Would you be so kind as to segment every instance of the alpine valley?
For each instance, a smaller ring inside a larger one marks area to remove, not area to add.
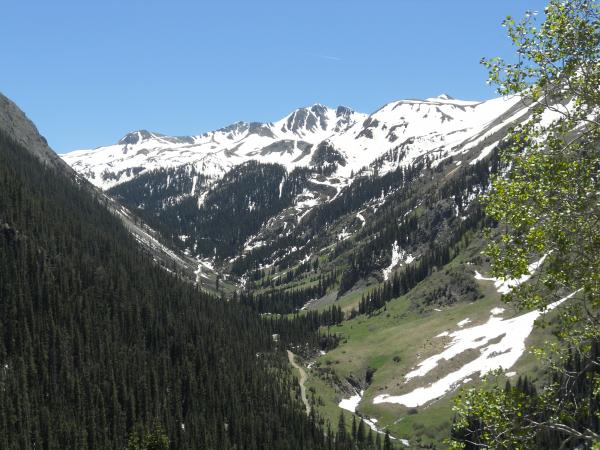
[[[541,375],[527,347],[552,337],[550,329],[533,329],[540,311],[514,312],[499,300],[516,283],[535,279],[536,263],[532,262],[530,275],[512,283],[488,277],[489,260],[481,254],[485,246],[484,228],[494,233],[495,224],[486,218],[479,198],[489,189],[491,175],[502,169],[497,153],[512,126],[527,120],[532,110],[518,96],[482,101],[463,101],[444,95],[423,100],[395,100],[369,115],[341,106],[334,109],[318,104],[297,110],[273,123],[239,122],[218,130],[194,136],[169,136],[144,130],[128,133],[117,144],[60,155],[64,161],[115,206],[109,209],[147,233],[172,256],[161,263],[166,270],[190,279],[215,301],[252,311],[272,332],[275,349],[292,363],[287,370],[299,371],[295,397],[321,427],[345,430],[359,442],[381,441],[387,431],[397,448],[438,448],[450,434],[452,400],[462,387],[479,383],[481,375],[501,367],[505,377],[525,384]],[[147,237],[133,230],[137,240],[147,249],[153,247]]]
[[[216,131],[197,136],[173,137],[143,130],[130,133],[114,145],[64,154],[63,159],[81,175],[129,208],[158,230],[175,246],[201,261],[201,267],[218,267],[220,272],[241,277],[258,268],[284,269],[297,262],[307,261],[328,246],[368,232],[367,241],[374,236],[372,228],[384,210],[394,210],[401,199],[411,209],[424,200],[424,188],[443,179],[465,178],[463,173],[475,172],[477,163],[491,154],[511,125],[527,117],[528,111],[517,97],[480,102],[461,101],[443,95],[425,100],[393,101],[369,116],[342,106],[332,109],[319,104],[297,110],[275,123],[237,123]],[[473,183],[471,191],[454,200],[456,214],[461,215],[484,186]],[[390,261],[394,235],[380,256]],[[403,252],[417,251],[418,242],[407,242]],[[411,220],[407,209],[397,222]]]

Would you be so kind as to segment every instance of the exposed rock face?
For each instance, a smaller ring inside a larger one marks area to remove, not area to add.
[[[47,165],[71,174],[75,174],[74,170],[59,157],[48,145],[47,141],[39,132],[37,128],[29,118],[17,107],[15,103],[0,93],[0,129],[25,148],[42,162]]]
[[[302,108],[295,111],[289,116],[285,125],[284,130],[299,134],[304,131],[314,131],[320,128],[323,130],[327,129],[327,108],[319,103],[308,108]]]
[[[120,145],[134,145],[141,144],[147,141],[154,139],[160,140],[166,143],[177,144],[193,144],[194,142],[193,138],[188,136],[168,136],[158,133],[152,132],[145,130],[140,130],[131,132],[124,136],[118,143]]]
[[[351,109],[347,107],[343,106],[338,106],[336,109],[336,113],[337,123],[334,129],[335,132],[342,132],[344,131],[354,124],[353,116],[355,112]]]
[[[296,149],[299,149],[303,154],[311,149],[311,144],[303,141],[281,140],[282,141],[277,141],[263,148],[260,153],[262,156],[274,153],[286,153],[293,154]]]
[[[144,139],[148,139],[153,135],[146,130],[142,130],[138,131],[129,133],[122,138],[119,142],[119,144],[132,144],[130,145],[141,143]]]
[[[248,129],[249,134],[255,134],[261,136],[275,139],[276,137],[270,128],[269,124],[265,124],[257,122],[250,122]]]
[[[290,173],[297,168],[318,168],[322,175],[333,179],[324,181],[330,184],[335,180],[344,180],[344,185],[362,171],[376,169],[379,177],[396,170],[399,165],[406,167],[423,158],[433,161],[462,154],[486,140],[485,151],[491,152],[489,134],[501,135],[503,127],[521,119],[526,110],[517,97],[492,99],[483,102],[458,100],[443,95],[423,100],[402,100],[390,102],[369,115],[356,112],[348,107],[329,108],[320,104],[300,108],[274,122],[238,122],[218,130],[186,137],[168,136],[150,131],[134,131],[115,144],[87,150],[77,150],[62,156],[76,171],[103,190],[132,181],[148,172],[193,165],[196,171],[214,182],[220,179],[230,170],[249,161],[281,165]]]

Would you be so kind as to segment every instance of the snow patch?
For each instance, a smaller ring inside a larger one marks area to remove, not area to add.
[[[360,393],[358,392],[354,395],[346,399],[341,400],[338,405],[339,407],[350,412],[355,413],[356,409],[362,398],[364,391],[360,391]]]
[[[267,244],[263,241],[256,241],[251,243],[250,242],[245,245],[244,248],[244,252],[249,252],[256,248],[262,247],[263,246]]]
[[[196,271],[194,272],[196,276],[196,283],[200,283],[201,278],[207,279],[211,278],[207,274],[207,272],[215,272],[213,264],[210,259],[204,259],[198,261],[198,266]]]
[[[383,394],[374,398],[373,404],[390,403],[400,404],[410,407],[416,407],[427,403],[444,395],[473,374],[478,373],[482,376],[490,371],[500,368],[504,370],[510,369],[517,361],[525,350],[525,341],[531,332],[535,322],[543,313],[540,309],[509,319],[503,319],[492,314],[487,323],[480,325],[456,331],[451,334],[452,340],[441,353],[428,358],[421,362],[416,369],[405,375],[405,381],[424,376],[434,369],[440,361],[447,361],[470,349],[479,349],[480,355],[457,370],[427,386],[417,388],[406,394],[393,396],[388,394]],[[544,311],[550,311],[576,294],[575,292],[547,306]],[[496,344],[489,344],[489,341],[500,339]]]
[[[319,202],[316,196],[312,193],[305,191],[299,196],[304,199],[297,202],[295,206],[296,210],[301,213],[297,218],[297,223],[300,223],[304,216],[305,216],[311,211],[313,207],[318,206]]]
[[[347,232],[346,229],[347,228],[344,228],[341,233],[338,234],[337,238],[339,242],[346,240],[347,238],[351,236],[351,233]]]
[[[394,268],[400,264],[409,264],[414,261],[415,258],[411,255],[407,253],[402,249],[401,249],[396,241],[392,246],[392,257],[391,264],[387,268],[383,269],[384,280],[388,280]]]
[[[198,209],[200,209],[203,205],[205,200],[208,193],[208,190],[199,195],[198,197],[197,204]]]
[[[495,142],[485,147],[478,156],[469,163],[469,165],[474,165],[478,162],[482,160],[489,155],[498,144],[499,143]]]
[[[475,279],[479,280],[488,281],[492,281],[498,292],[503,295],[509,294],[512,290],[512,289],[529,280],[534,273],[539,269],[543,263],[547,256],[548,255],[544,255],[537,261],[533,263],[528,266],[528,273],[523,275],[517,279],[510,279],[487,277],[482,276],[478,271],[475,271]]]
[[[355,414],[358,406],[364,394],[364,390],[361,390],[359,394],[359,392],[347,399],[343,399],[339,402],[338,406],[343,409]],[[381,434],[386,434],[381,430],[377,427],[378,420],[374,418],[366,418],[361,416],[362,419],[366,425],[367,425],[374,431]],[[395,439],[394,437],[390,436],[391,439]]]
[[[334,109],[319,105],[295,111],[277,122],[260,124],[261,133],[248,123],[240,122],[225,128],[198,135],[181,138],[150,133],[146,136],[138,132],[134,144],[119,143],[90,150],[80,150],[61,155],[64,160],[98,187],[105,189],[130,180],[141,173],[157,169],[193,165],[198,172],[217,181],[230,169],[251,160],[282,164],[290,173],[295,167],[310,167],[311,155],[301,142],[315,147],[327,139],[342,154],[347,164],[337,167],[335,178],[349,180],[378,160],[378,175],[381,176],[402,166],[407,167],[426,154],[432,156],[435,165],[444,158],[464,153],[477,146],[492,145],[498,140],[496,134],[511,121],[525,117],[528,111],[526,105],[518,106],[519,97],[494,99],[482,102],[473,102],[435,97],[427,100],[405,100],[388,103],[369,116],[349,110],[340,117]],[[389,153],[398,148],[398,143],[404,143],[401,155],[391,157]],[[303,117],[315,118],[320,126],[309,127]]]
[[[471,322],[471,319],[467,318],[465,318],[457,323],[457,326],[461,328],[465,325]]]
[[[356,214],[356,216],[361,222],[361,227],[364,227],[366,222],[365,218],[364,217],[361,212],[360,212]]]

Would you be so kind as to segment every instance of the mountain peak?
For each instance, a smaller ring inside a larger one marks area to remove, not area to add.
[[[236,132],[234,133],[241,133],[245,131],[249,128],[250,124],[246,122],[242,121],[238,121],[225,127],[220,128],[216,131],[226,133]],[[203,135],[207,135],[210,133],[206,133]]]
[[[327,123],[327,113],[329,108],[323,105],[317,103],[311,106],[297,109],[293,112],[285,119],[285,123],[282,128],[282,131],[290,131],[297,134],[301,134],[305,132],[311,132],[320,129],[326,129]]]
[[[126,145],[130,144],[132,145],[141,143],[146,140],[150,139],[154,137],[159,136],[157,133],[150,132],[146,130],[137,130],[139,131],[134,131],[127,134],[121,139],[117,142],[122,145]]]
[[[160,168],[194,164],[197,170],[214,179],[222,176],[233,167],[250,160],[280,164],[290,171],[297,167],[310,167],[312,154],[321,142],[329,140],[345,161],[345,165],[336,159],[336,176],[347,177],[389,152],[406,143],[403,156],[393,160],[388,158],[385,168],[379,171],[380,175],[400,164],[407,166],[427,152],[440,153],[447,145],[450,152],[465,139],[513,106],[515,102],[494,100],[480,108],[486,102],[457,100],[445,93],[431,99],[409,99],[392,101],[368,116],[343,105],[331,107],[316,102],[294,110],[275,122],[237,122],[223,128],[198,135],[180,136],[162,135],[144,129],[127,134],[114,149],[112,145],[93,150],[82,150],[64,155],[64,159],[104,190],[138,176],[140,170],[148,171]],[[451,147],[444,139],[452,135]]]
[[[327,106],[319,103],[314,103],[309,109],[308,107],[309,110],[317,115],[325,115],[329,109]]]
[[[336,117],[342,117],[340,116],[346,117],[350,116],[354,111],[353,109],[342,105],[339,105],[336,109]]]
[[[445,93],[443,93],[436,96],[427,98],[426,97],[425,102],[438,102],[443,101],[441,102],[447,101],[451,101],[456,100],[456,99],[449,95]]]

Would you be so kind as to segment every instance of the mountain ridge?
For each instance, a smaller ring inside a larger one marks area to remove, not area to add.
[[[402,100],[388,103],[369,115],[357,113],[345,107],[331,108],[318,104],[296,110],[276,122],[265,123],[239,122],[212,132],[190,137],[169,137],[149,131],[131,132],[123,144],[67,154],[62,157],[84,176],[101,187],[162,232],[174,245],[189,255],[227,272],[230,264],[239,266],[240,261],[266,251],[259,248],[268,242],[285,241],[303,221],[310,220],[310,214],[320,208],[335,209],[334,199],[345,198],[352,204],[364,194],[349,196],[344,194],[365,177],[380,178],[381,192],[369,200],[383,202],[383,191],[398,189],[400,180],[393,172],[400,169],[415,177],[413,167],[435,167],[453,158],[471,165],[484,158],[498,145],[512,123],[525,119],[529,110],[518,97],[500,98],[484,101],[464,101],[443,94],[424,100]],[[226,220],[219,206],[235,203],[235,216]],[[272,168],[272,164],[280,166],[284,172]],[[270,264],[261,258],[259,265]],[[282,259],[278,257],[272,256],[271,262]],[[226,192],[235,199],[224,198]],[[253,160],[258,166],[247,165]]]
[[[77,173],[67,164],[51,149],[45,137],[40,134],[36,126],[18,106],[11,100],[0,92],[0,129],[4,130],[9,137],[25,148],[39,160],[46,165],[73,175]]]
[[[336,168],[336,175],[347,179],[408,138],[418,139],[418,153],[458,144],[484,125],[517,103],[515,98],[480,101],[466,101],[453,99],[445,94],[424,100],[401,100],[388,103],[370,114],[361,113],[344,106],[333,108],[317,103],[310,106],[296,109],[277,121],[264,123],[240,121],[213,131],[191,136],[169,136],[145,130],[134,131],[124,136],[118,143],[89,150],[78,150],[61,155],[72,167],[97,186],[105,190],[128,181],[148,170],[193,164],[198,171],[214,178],[221,178],[227,170],[248,160],[281,164],[289,171],[296,167],[310,167],[312,153],[321,142],[328,141],[342,155],[347,164]]]

